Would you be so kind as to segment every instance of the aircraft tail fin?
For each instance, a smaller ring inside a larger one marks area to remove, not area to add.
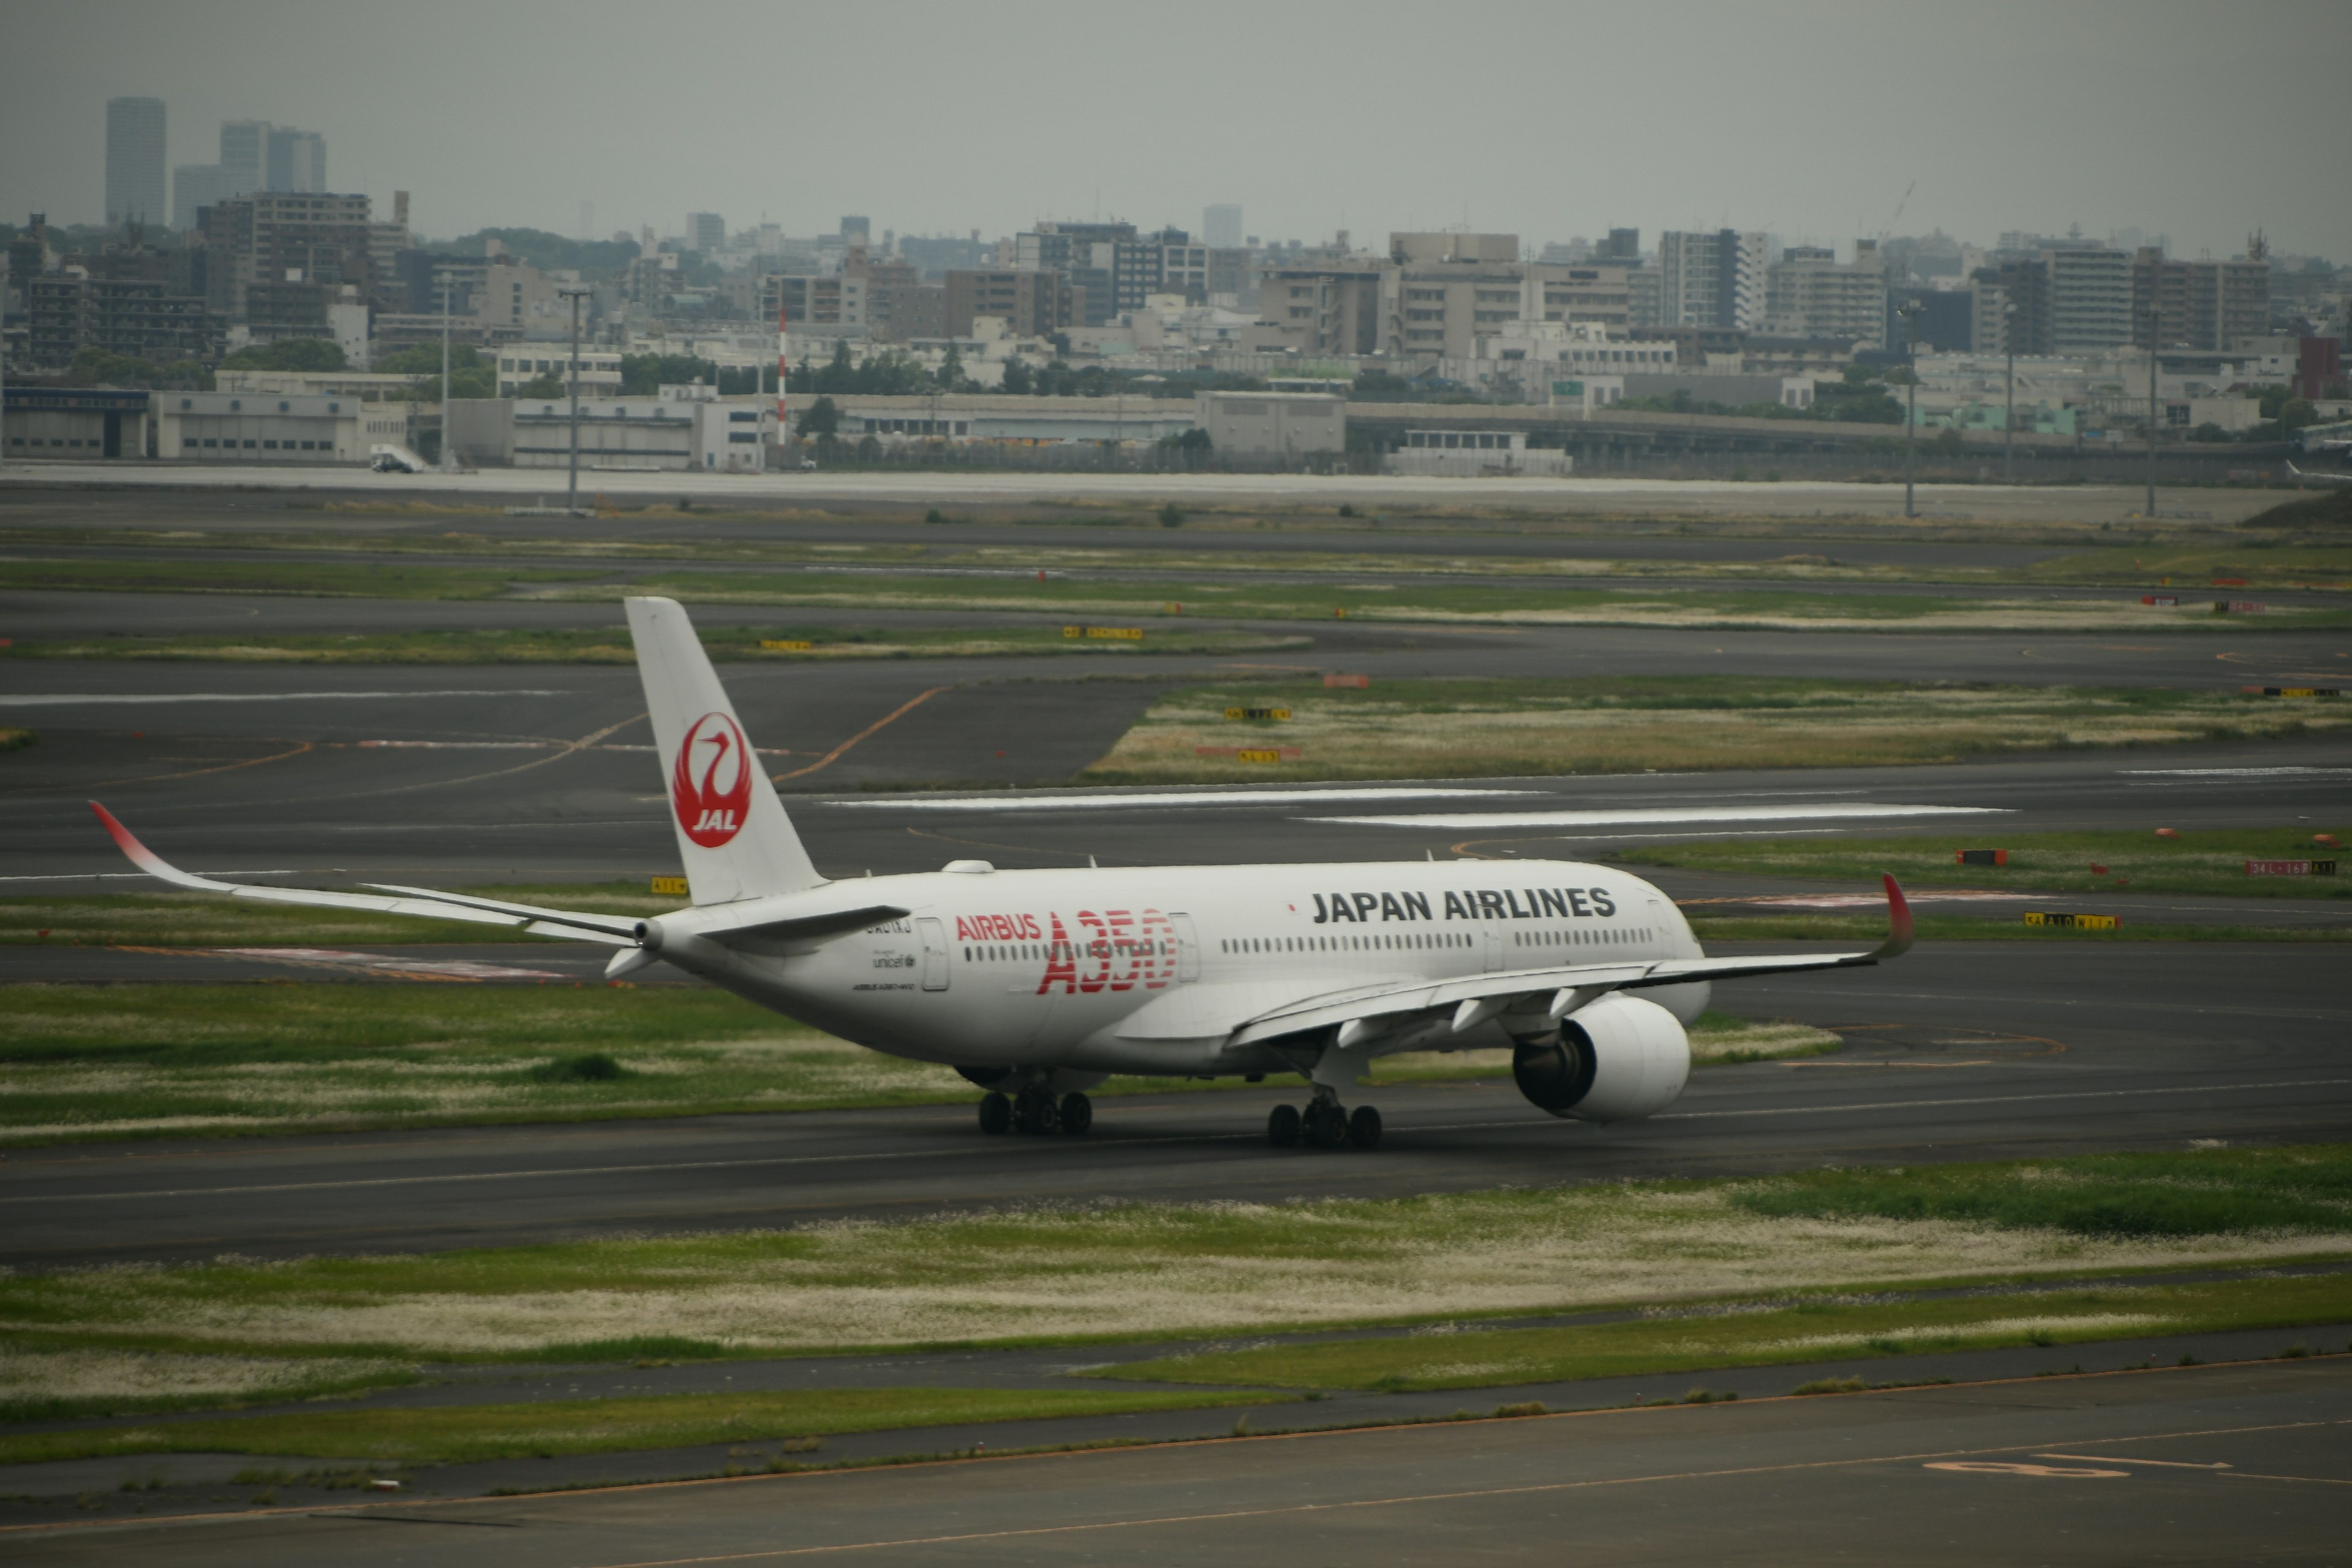
[[[816,872],[682,606],[668,598],[634,597],[625,601],[679,850],[694,904],[706,905],[793,892],[822,885],[825,879]]]

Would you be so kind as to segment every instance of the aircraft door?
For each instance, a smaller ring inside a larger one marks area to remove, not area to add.
[[[1486,973],[1498,972],[1506,968],[1502,933],[1498,929],[1489,927],[1483,931],[1483,966]]]
[[[945,991],[949,989],[950,972],[950,952],[940,919],[919,917],[917,923],[922,952],[922,986],[925,991]]]
[[[1200,957],[1193,923],[1188,913],[1171,912],[1169,917],[1175,932],[1178,948],[1177,958],[1177,979],[1180,984],[1188,984],[1198,980],[1200,973]]]

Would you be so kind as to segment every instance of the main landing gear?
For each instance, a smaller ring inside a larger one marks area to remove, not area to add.
[[[1370,1105],[1359,1105],[1351,1113],[1343,1109],[1333,1095],[1318,1089],[1317,1096],[1304,1109],[1278,1104],[1269,1114],[1266,1131],[1270,1143],[1277,1147],[1293,1147],[1304,1142],[1318,1148],[1336,1150],[1347,1145],[1368,1150],[1379,1144],[1383,1128],[1381,1114]]]
[[[985,1094],[979,1106],[979,1123],[983,1133],[998,1134],[1014,1131],[1026,1134],[1084,1134],[1091,1125],[1092,1103],[1085,1093],[1073,1092],[1062,1096],[1058,1102],[1050,1092],[1031,1088],[1011,1097],[996,1090]]]

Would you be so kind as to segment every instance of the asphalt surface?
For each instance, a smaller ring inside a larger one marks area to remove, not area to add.
[[[968,1106],[461,1129],[231,1141],[138,1142],[15,1151],[0,1167],[0,1263],[20,1267],[489,1246],[616,1234],[761,1226],[1104,1197],[1276,1201],[1297,1196],[1385,1196],[1526,1184],[1746,1173],[1812,1166],[2028,1157],[2122,1148],[2180,1148],[2200,1138],[2264,1143],[2335,1141],[2352,1124],[2352,1009],[2334,952],[2306,944],[2147,942],[2095,948],[1974,942],[1923,944],[1899,963],[1869,970],[1724,984],[1718,1006],[1838,1028],[1850,1047],[1827,1058],[1704,1069],[1672,1110],[1645,1122],[1594,1127],[1545,1117],[1505,1082],[1360,1088],[1351,1100],[1379,1104],[1388,1129],[1377,1151],[1329,1152],[1271,1149],[1261,1132],[1266,1110],[1297,1087],[1102,1097],[1086,1138],[987,1138]]]
[[[2343,1561],[2343,1492],[2352,1482],[2352,1363],[2345,1357],[2006,1380],[1821,1397],[1764,1399],[1306,1434],[504,1498],[335,1499],[205,1519],[25,1527],[0,1535],[12,1562],[65,1564],[159,1556],[185,1563],[497,1563],[501,1568],[775,1562],[810,1555],[895,1563],[1338,1562],[1624,1561],[2119,1563]]]
[[[1497,479],[1281,474],[906,472],[779,472],[755,476],[582,472],[583,503],[599,492],[627,500],[692,499],[702,504],[772,505],[804,500],[925,505],[1237,503],[1323,506],[1475,506],[1560,513],[1767,516],[1901,516],[1905,491],[1896,482],[1681,480],[1616,478]],[[506,504],[563,504],[567,475],[557,469],[492,470],[459,475],[377,475],[338,469],[155,464],[41,464],[0,469],[0,490],[91,487],[100,490],[264,495],[438,504],[492,499]],[[1925,517],[2018,521],[2136,520],[2145,499],[2137,486],[1918,485],[1917,510]],[[2158,519],[2187,521],[2231,521],[2291,498],[2265,490],[2159,489]]]

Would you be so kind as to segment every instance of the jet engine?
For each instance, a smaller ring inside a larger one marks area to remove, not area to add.
[[[1513,1077],[1528,1101],[1558,1117],[1604,1122],[1641,1119],[1657,1112],[1680,1096],[1692,1063],[1687,1037],[1676,1016],[1657,1004],[1613,991],[1563,1019],[1558,1037],[1517,1043],[1513,1055]]]

